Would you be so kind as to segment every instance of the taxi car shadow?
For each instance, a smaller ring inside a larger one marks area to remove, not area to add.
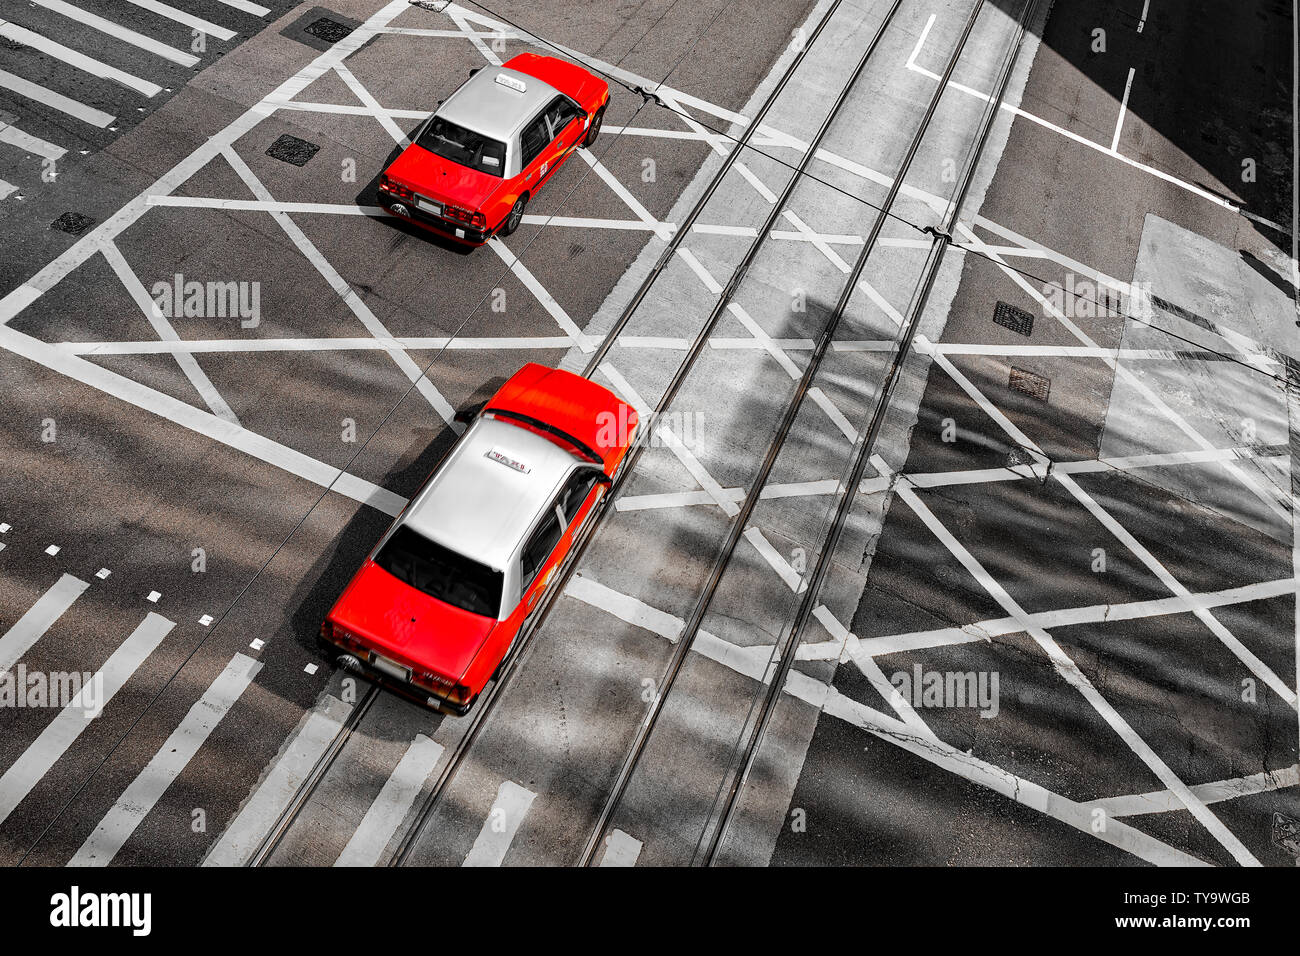
[[[334,550],[319,557],[293,597],[292,633],[299,644],[312,652],[329,653],[317,639],[322,622],[366,556],[394,520],[377,509],[361,506],[336,536]],[[381,483],[384,487],[409,499],[414,495],[455,443],[458,434],[447,426],[430,439],[424,429],[412,439],[401,459],[409,464],[386,475]],[[464,409],[480,407],[506,383],[506,376],[493,376],[477,386],[460,407]]]
[[[295,641],[313,653],[324,656],[328,653],[318,640],[321,624],[359,566],[392,522],[393,518],[379,510],[361,505],[334,538],[332,549],[320,556],[303,579],[291,600],[294,611],[290,620]],[[423,429],[412,441],[402,459],[409,464],[388,474],[382,482],[383,486],[408,498],[414,494],[455,442],[457,435],[451,428],[443,428],[431,441]],[[328,657],[328,666],[334,667],[333,657]]]
[[[445,237],[430,229],[426,229],[394,215],[388,214],[376,218],[381,223],[404,235],[397,237],[394,245],[405,237],[411,237],[465,257],[472,253],[476,247]],[[378,186],[383,170],[387,169],[402,152],[402,147],[398,144],[390,152],[382,164],[376,167],[374,175],[357,194],[354,201],[359,207],[381,206],[378,191]]]

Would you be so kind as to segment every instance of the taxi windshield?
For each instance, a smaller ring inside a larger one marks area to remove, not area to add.
[[[499,177],[504,176],[505,144],[489,138],[435,116],[418,137],[416,142],[421,147],[443,158],[478,171]]]
[[[435,543],[403,525],[398,528],[373,559],[383,569],[405,583],[439,600],[475,614],[495,618],[501,603],[503,574]]]

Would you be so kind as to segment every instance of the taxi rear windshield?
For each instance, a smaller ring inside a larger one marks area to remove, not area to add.
[[[417,144],[428,151],[458,164],[499,177],[503,176],[505,156],[505,144],[489,138],[435,116],[418,137]]]
[[[475,614],[495,617],[501,604],[503,574],[435,543],[403,525],[389,539],[375,557],[375,562],[386,571],[405,583],[439,600]]]

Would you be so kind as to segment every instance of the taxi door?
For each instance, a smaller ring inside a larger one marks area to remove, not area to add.
[[[542,115],[547,125],[550,141],[544,152],[545,160],[540,171],[541,182],[547,181],[576,147],[581,143],[585,130],[585,115],[581,109],[565,96],[559,95],[547,106]]]

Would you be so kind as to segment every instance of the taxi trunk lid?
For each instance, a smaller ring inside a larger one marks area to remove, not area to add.
[[[482,210],[502,182],[501,178],[447,160],[413,143],[404,150],[385,172],[389,177],[414,190],[417,194],[444,204],[450,204],[475,212]]]

